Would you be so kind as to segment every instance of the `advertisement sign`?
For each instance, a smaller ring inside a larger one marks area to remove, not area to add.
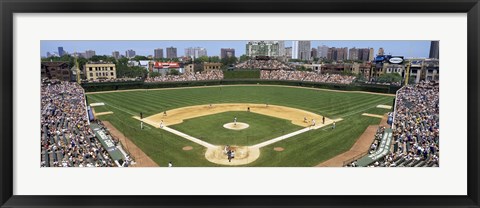
[[[403,57],[393,57],[388,60],[389,62],[390,63],[395,64],[399,64],[403,63],[404,60]]]

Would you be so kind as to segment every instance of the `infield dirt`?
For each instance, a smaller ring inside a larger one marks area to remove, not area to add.
[[[119,140],[134,159],[136,163],[133,167],[159,167],[157,163],[156,163],[137,146],[128,138],[122,133],[113,126],[110,122],[106,121],[102,121],[105,126],[114,137],[119,139]]]
[[[323,116],[311,112],[295,108],[292,108],[284,106],[247,103],[226,103],[225,104],[197,105],[174,109],[166,112],[166,116],[163,112],[144,118],[142,121],[155,127],[160,129],[160,125],[163,121],[163,126],[168,126],[182,123],[184,120],[203,116],[232,111],[246,111],[249,107],[251,112],[274,117],[289,120],[295,125],[303,127],[308,127],[312,125],[312,118],[318,126],[322,121]],[[325,123],[332,123],[331,119],[325,117]],[[140,120],[138,116],[133,117]],[[305,123],[304,118],[308,118]]]

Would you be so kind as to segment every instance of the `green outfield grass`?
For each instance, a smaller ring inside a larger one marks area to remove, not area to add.
[[[335,130],[324,128],[302,134],[262,148],[260,158],[247,166],[313,166],[349,149],[368,125],[378,124],[380,119],[365,116],[361,116],[362,112],[380,114],[389,110],[375,108],[380,104],[391,105],[394,97],[383,95],[352,92],[342,92],[280,86],[216,86],[201,88],[182,88],[155,90],[144,90],[94,94],[87,95],[88,103],[103,102],[107,105],[101,111],[113,111],[115,114],[99,116],[99,119],[109,121],[126,135],[148,155],[161,166],[165,166],[169,161],[173,161],[176,166],[218,166],[204,159],[205,149],[201,146],[160,129],[151,127],[141,130],[138,120],[131,118],[142,112],[145,117],[168,110],[186,106],[216,103],[266,103],[291,107],[309,111],[332,118],[343,118],[343,121],[338,122]],[[272,151],[277,145],[286,149],[282,152]],[[190,151],[180,150],[184,146],[191,146],[195,148]],[[193,129],[200,132],[209,130]],[[195,128],[194,124],[189,128]],[[184,125],[189,125],[187,121]]]
[[[109,111],[108,107],[106,106],[95,106],[97,107],[93,107],[96,113],[105,112]]]
[[[303,127],[292,124],[291,121],[249,112],[245,112],[233,111],[231,112],[227,112],[185,120],[183,123],[171,126],[170,127],[215,145],[237,145],[241,146],[257,144],[270,139],[301,129]],[[223,127],[224,124],[232,122],[234,117],[237,117],[238,121],[249,124],[248,129],[238,130],[231,130]]]

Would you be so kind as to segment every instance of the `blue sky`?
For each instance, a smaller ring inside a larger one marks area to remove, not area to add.
[[[113,51],[118,51],[124,55],[126,50],[131,49],[135,50],[137,55],[153,55],[154,48],[164,48],[164,55],[166,55],[166,47],[172,46],[177,48],[177,55],[180,56],[184,55],[184,49],[190,47],[205,47],[209,56],[220,56],[220,48],[234,48],[236,52],[236,57],[245,53],[245,45],[248,41],[152,41],[148,40],[118,41],[108,41],[102,40],[98,41],[60,40],[43,40],[41,43],[41,56],[46,56],[47,52],[58,52],[58,47],[61,46],[70,53],[76,52],[84,52],[87,50],[95,50],[97,55],[111,55]],[[312,47],[316,47],[320,45],[326,45],[330,47],[367,48],[371,47],[375,49],[375,55],[378,51],[378,48],[383,47],[386,54],[396,55],[408,57],[428,57],[430,45],[430,41],[419,40],[417,41],[405,40],[397,41],[347,41],[323,41],[312,41]],[[291,46],[292,41],[285,41],[286,48]]]

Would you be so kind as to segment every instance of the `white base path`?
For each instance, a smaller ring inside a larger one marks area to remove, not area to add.
[[[202,140],[196,138],[181,132],[171,128],[164,126],[162,129],[166,131],[170,132],[174,134],[189,140],[205,147],[210,148],[214,148],[218,147]]]
[[[251,146],[251,148],[261,148],[268,145],[272,144],[285,139],[298,135],[308,131],[312,129],[313,128],[309,127],[303,129],[287,134],[281,136],[264,142]]]

